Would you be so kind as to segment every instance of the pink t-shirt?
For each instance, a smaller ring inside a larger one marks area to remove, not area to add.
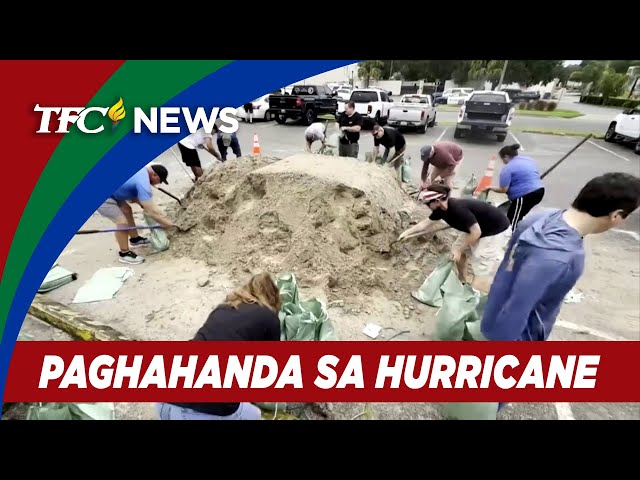
[[[448,169],[457,166],[463,157],[463,152],[460,146],[454,143],[443,141],[444,142],[439,142],[433,145],[434,155],[428,159],[429,163],[435,167],[441,169]]]

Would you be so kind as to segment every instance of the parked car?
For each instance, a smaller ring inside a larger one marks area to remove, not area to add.
[[[341,87],[334,91],[336,92],[339,99],[346,101],[348,101],[350,97],[352,92],[352,88],[342,87]]]
[[[351,94],[349,100],[354,102],[356,107],[356,111],[362,115],[367,125],[371,124],[375,122],[379,124],[386,121],[389,110],[393,104],[387,93],[378,89],[354,89]],[[338,106],[338,113],[344,111],[346,101],[339,101]]]
[[[431,94],[432,96],[434,106],[435,105],[441,104],[445,104],[448,102],[447,101],[446,97],[442,97],[444,92],[435,92]]]
[[[269,110],[269,97],[273,94],[267,94],[251,102],[253,105],[253,119],[258,120],[271,121],[273,118],[272,114]],[[238,108],[236,112],[236,117],[242,120],[246,120],[247,116],[243,105],[242,107]],[[276,92],[276,94],[280,94],[280,92]]]
[[[523,91],[519,89],[511,88],[505,88],[500,91],[507,93],[512,103],[530,102],[540,100],[541,96],[539,91],[535,90]]]
[[[368,87],[375,90],[378,90],[385,93],[389,96],[391,96],[394,94],[390,91],[377,86],[371,86],[373,87]]]
[[[505,140],[515,112],[514,108],[507,93],[499,91],[475,91],[460,109],[454,134],[454,138],[460,138],[467,132],[496,135],[497,141],[502,142]]]
[[[625,110],[621,113],[617,115],[610,125],[604,137],[604,140],[611,143],[619,142],[628,143],[634,146],[635,153],[640,155],[640,106]]]
[[[419,133],[425,133],[427,128],[435,126],[436,118],[436,109],[433,103],[430,95],[410,94],[402,97],[399,102],[394,104],[389,110],[387,125],[395,127],[415,127]]]
[[[284,124],[287,119],[302,119],[307,126],[316,121],[317,116],[321,114],[329,114],[336,115],[338,106],[337,94],[331,91],[329,87],[322,85],[296,85],[292,87],[292,94],[270,95],[269,100],[269,111],[279,124]]]
[[[448,106],[449,105],[463,105],[469,98],[474,91],[474,88],[454,88],[449,91],[449,93],[445,92],[442,96],[446,96]]]

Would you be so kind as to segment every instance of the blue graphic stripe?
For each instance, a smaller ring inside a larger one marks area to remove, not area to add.
[[[3,398],[6,377],[15,342],[31,302],[52,264],[77,231],[109,195],[136,172],[180,140],[186,134],[151,134],[147,132],[136,134],[130,132],[103,157],[69,196],[46,230],[29,261],[12,302],[0,348],[0,399]],[[199,81],[167,102],[164,106],[188,107],[194,111],[198,106],[237,106],[274,90],[323,72],[361,61],[357,60],[242,60],[233,62]],[[183,132],[188,132],[186,123],[181,116],[179,126]]]

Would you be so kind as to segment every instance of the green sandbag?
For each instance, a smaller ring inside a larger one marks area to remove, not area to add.
[[[253,402],[253,404],[262,410],[270,411],[271,412],[282,411],[287,408],[287,403],[279,402]]]
[[[402,182],[405,183],[411,183],[412,179],[412,174],[410,160],[408,157],[404,159],[401,169],[402,177]]]
[[[43,403],[30,405],[27,415],[27,420],[115,420],[114,403]]]
[[[463,192],[463,196],[469,196],[473,195],[474,192],[478,185],[478,181],[474,173],[473,175],[472,173],[471,177],[463,189],[462,194]]]
[[[490,402],[483,403],[479,402],[458,402],[454,403],[447,403],[444,407],[446,418],[452,420],[496,420],[499,404]]]
[[[290,273],[285,273],[277,278],[276,283],[280,291],[282,305],[279,315],[281,323],[282,339],[290,341],[316,341],[335,340],[335,332],[329,319],[326,307],[321,301],[316,298],[300,302],[296,277]]]
[[[444,405],[445,414],[448,419],[455,420],[496,420],[499,406],[498,402],[452,402]],[[466,318],[462,340],[469,341],[487,341],[480,331],[480,326],[483,312],[488,298],[486,294],[478,297],[478,304],[474,310]]]
[[[427,305],[434,307],[442,307],[443,297],[441,289],[444,283],[452,276],[458,278],[453,268],[454,262],[446,258],[440,261],[440,262],[423,283],[419,289],[411,294],[415,299]]]
[[[166,250],[170,247],[170,242],[166,233],[164,229],[149,229],[149,237],[153,250],[158,253]],[[146,214],[144,214],[144,218],[145,222],[148,226],[158,226],[159,224],[149,216]]]
[[[479,295],[476,294],[470,285],[463,285],[459,280],[456,282],[447,282],[443,287],[443,304],[436,316],[436,339],[443,341],[456,341],[463,340],[467,321],[475,321],[477,317],[476,309],[479,302]]]
[[[297,283],[294,274],[286,273],[277,278],[276,283],[279,290],[281,301],[283,306],[290,303],[297,304],[299,301]]]

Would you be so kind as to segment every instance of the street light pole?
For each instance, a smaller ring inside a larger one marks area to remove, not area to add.
[[[505,60],[501,74],[500,78],[499,83],[495,90],[499,90],[501,88],[505,75],[508,63],[508,60]]]

